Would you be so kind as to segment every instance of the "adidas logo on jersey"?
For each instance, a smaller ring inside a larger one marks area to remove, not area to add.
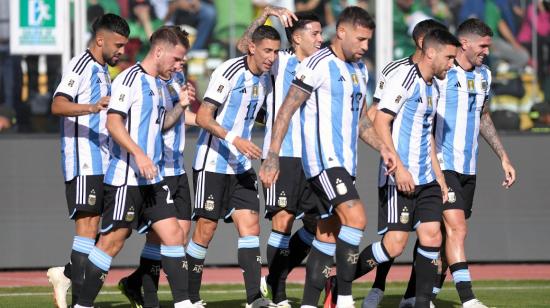
[[[149,92],[149,96],[154,96],[154,93],[151,89]]]
[[[337,80],[341,82],[343,81],[346,81],[344,77],[341,75],[339,79]]]
[[[246,93],[246,88],[243,88],[243,89],[238,92],[240,93]]]
[[[461,86],[460,82],[457,81],[457,83],[455,85],[456,88],[460,88]]]
[[[98,84],[102,83],[100,79],[98,78],[96,82],[96,84]]]

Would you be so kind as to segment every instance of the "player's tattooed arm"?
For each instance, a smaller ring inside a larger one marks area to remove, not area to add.
[[[371,118],[375,118],[376,112],[371,111],[372,107],[367,110],[364,106],[362,111],[362,115],[359,122],[359,137],[366,143],[375,149],[379,151],[388,169],[388,173],[392,173],[396,167],[395,162],[396,164],[397,157],[395,153],[386,145],[380,136],[375,128]]]
[[[506,189],[512,186],[516,179],[516,172],[502,144],[490,115],[487,105],[485,105],[482,114],[480,122],[480,133],[482,136],[484,138],[501,161],[502,168],[505,174],[505,178],[502,184]]]
[[[184,109],[180,104],[176,104],[173,109],[166,113],[162,130],[164,131],[168,130],[174,126],[177,122],[177,121],[181,116],[184,110]]]
[[[275,16],[279,18],[281,22],[284,27],[288,27],[292,26],[293,20],[297,20],[297,18],[292,12],[285,8],[274,6],[267,6],[259,17],[253,21],[247,29],[244,34],[237,43],[237,47],[240,52],[244,53],[248,53],[248,46],[251,41],[252,33],[259,27],[264,24],[269,16]]]
[[[215,104],[207,101],[203,101],[198,111],[197,110],[196,121],[198,126],[205,129],[213,135],[223,140],[228,132],[215,120],[214,114],[219,107]]]

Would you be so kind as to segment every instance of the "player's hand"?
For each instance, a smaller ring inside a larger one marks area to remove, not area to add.
[[[273,152],[269,152],[266,158],[261,165],[259,175],[261,181],[265,188],[273,186],[271,185],[276,182],[279,174],[279,155]]]
[[[447,203],[448,199],[448,187],[446,183],[445,179],[443,175],[439,176],[438,176],[436,180],[440,187],[442,192],[442,200],[443,204]]]
[[[250,141],[237,136],[233,142],[233,144],[237,149],[237,150],[250,159],[257,159],[261,158],[262,153],[260,148]]]
[[[410,173],[404,166],[399,166],[395,171],[395,177],[396,183],[398,190],[407,195],[410,195],[414,192],[415,188],[415,184],[411,174]]]
[[[152,160],[146,155],[142,152],[135,155],[135,160],[140,172],[140,176],[146,178],[144,179],[150,180],[154,179],[157,175],[157,169]]]
[[[196,89],[193,85],[192,83],[188,82],[185,84],[187,88],[188,98],[189,96],[189,102],[192,104],[196,97]]]
[[[516,172],[510,161],[508,159],[504,159],[503,161],[502,159],[502,167],[505,174],[505,178],[503,182],[502,181],[502,186],[506,188],[507,189],[509,188],[515,183],[516,179]]]
[[[189,90],[187,84],[184,84],[180,89],[179,93],[178,94],[179,98],[179,102],[180,106],[184,109],[188,107],[190,105],[190,101]]]
[[[397,167],[397,161],[396,154],[391,151],[384,145],[383,145],[380,150],[380,154],[386,167],[386,175],[389,175],[394,173]]]
[[[291,27],[293,24],[293,22],[298,20],[297,16],[292,12],[289,10],[285,8],[274,6],[267,6],[265,9],[264,13],[268,16],[273,16],[278,17],[284,27]]]
[[[107,109],[110,100],[110,96],[103,96],[105,97],[101,97],[98,102],[92,105],[91,106],[91,113],[98,113],[103,110]]]

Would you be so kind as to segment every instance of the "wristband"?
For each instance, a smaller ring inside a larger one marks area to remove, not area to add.
[[[230,131],[228,131],[224,139],[228,142],[228,143],[233,144],[234,141],[237,136],[234,132]]]

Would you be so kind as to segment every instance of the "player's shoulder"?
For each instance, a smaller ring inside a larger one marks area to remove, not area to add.
[[[310,56],[305,59],[304,58],[303,64],[304,63],[306,67],[312,70],[319,66],[324,64],[331,60],[335,57],[334,53],[331,48],[328,46],[323,48],[322,48]]]
[[[412,57],[407,57],[403,58],[391,61],[387,64],[384,67],[381,72],[383,76],[388,76],[390,75],[398,69],[404,66],[409,67],[414,65],[414,62],[412,61]]]
[[[393,84],[394,87],[400,85],[405,89],[409,90],[414,83],[421,77],[417,65],[412,65],[410,66],[401,66],[395,69],[395,70],[390,76],[386,76],[386,82]]]
[[[89,67],[91,63],[92,64],[96,62],[95,61],[92,55],[89,51],[88,49],[80,54],[72,58],[70,62],[69,63],[69,69],[74,73],[78,75],[83,75],[83,74],[88,66]]]
[[[490,76],[491,75],[491,71],[489,67],[487,65],[483,64],[481,65],[476,67],[476,71],[477,71],[482,74],[486,74]]]
[[[221,78],[225,79],[229,81],[231,80],[241,72],[246,69],[247,65],[246,56],[234,58],[228,60],[224,62],[217,68],[213,72],[212,76],[216,78]]]
[[[140,79],[140,78],[137,77],[141,75],[146,73],[145,72],[142,66],[138,63],[136,63],[123,71],[117,76],[113,82],[113,87],[115,87],[121,85],[125,86],[130,87],[134,86],[136,83],[136,79],[138,83]]]

